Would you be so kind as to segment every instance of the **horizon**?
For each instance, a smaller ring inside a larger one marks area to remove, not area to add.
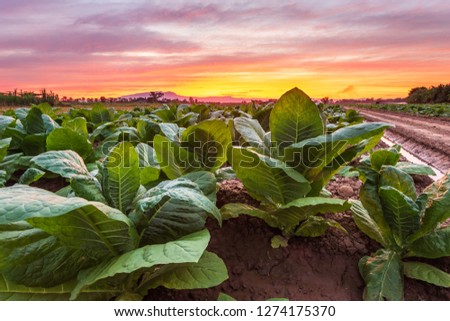
[[[335,99],[389,99],[406,97],[410,88],[450,83],[450,48],[450,2],[444,0],[407,2],[393,4],[387,1],[340,1],[330,0],[319,3],[300,3],[293,1],[283,1],[276,5],[268,0],[255,3],[207,1],[141,1],[108,0],[59,1],[55,0],[31,1],[0,1],[0,16],[4,31],[0,36],[0,92],[7,92],[16,88],[28,91],[35,91],[45,88],[66,97],[118,97],[153,91],[172,91],[179,95],[197,97],[233,97],[251,99],[276,99],[289,88],[298,87],[314,98],[329,97]]]

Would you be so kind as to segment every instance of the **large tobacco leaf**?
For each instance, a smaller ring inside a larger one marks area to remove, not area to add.
[[[202,169],[213,172],[221,167],[227,161],[227,150],[231,143],[231,139],[229,130],[224,122],[220,120],[207,120],[193,126],[188,127],[182,134],[182,146],[187,148],[192,153],[196,154],[201,163]]]
[[[139,158],[134,146],[128,142],[121,142],[113,149],[112,149],[105,161],[103,169],[102,182],[104,190],[104,195],[110,205],[118,209],[124,213],[127,213],[132,202],[140,186],[140,181]]]
[[[354,221],[358,228],[362,231],[368,236],[382,245],[386,248],[392,242],[389,238],[389,236],[383,228],[379,226],[369,213],[364,207],[360,201],[352,201],[351,203],[352,217]]]
[[[387,186],[380,187],[379,193],[385,217],[398,244],[402,245],[406,243],[408,237],[419,230],[420,226],[420,210],[416,203],[409,197],[393,187]]]
[[[63,150],[59,151],[50,151],[39,155],[32,158],[31,162],[40,168],[45,170],[59,175],[65,178],[70,178],[81,175],[84,176],[89,176],[89,172],[85,165],[83,159],[75,152],[71,150]]]
[[[244,140],[251,146],[256,148],[261,151],[262,154],[270,154],[270,147],[266,143],[265,137],[266,133],[259,123],[257,119],[251,119],[243,117],[238,117],[233,120],[234,127]]]
[[[450,288],[450,274],[447,273],[435,267],[425,263],[419,262],[404,262],[403,265],[404,272],[407,277],[424,281],[437,286],[445,287]]]
[[[91,144],[86,137],[73,130],[69,128],[57,128],[48,135],[46,140],[47,146],[47,151],[56,150],[70,150],[74,151],[80,155],[84,160],[91,158],[93,154],[93,149]]]
[[[75,287],[76,283],[75,278],[69,281],[52,287],[29,287],[11,282],[2,275],[0,273],[0,301],[61,301],[69,300],[71,293]],[[120,295],[121,291],[115,288],[103,286],[104,287],[98,287],[92,286],[87,289],[77,297],[77,300],[87,301],[88,300],[107,300],[114,296]]]
[[[0,242],[2,249],[0,257],[0,269],[4,276],[12,282],[29,286],[52,286],[66,281],[75,276],[80,270],[93,265],[106,258],[115,256],[135,248],[137,241],[137,234],[133,225],[127,217],[118,211],[100,203],[91,202],[78,198],[64,198],[47,191],[22,185],[0,189],[0,203],[4,204],[0,209]]]
[[[155,267],[167,264],[190,263],[195,263],[199,261],[207,246],[210,238],[208,230],[203,230],[164,244],[154,244],[141,247],[117,257],[107,260],[96,266],[85,270],[80,273],[78,277],[78,282],[72,293],[72,299],[75,299],[85,288],[94,284],[102,280],[124,276],[134,273],[141,275],[144,273],[154,273]],[[148,288],[142,287],[139,289],[144,295]]]
[[[382,135],[384,131],[389,125],[385,123],[364,123],[345,127],[330,134],[318,136],[303,140],[287,147],[284,152],[284,160],[289,164],[300,172],[307,178],[311,180],[315,178],[327,166],[333,165],[333,160],[344,154],[347,149],[366,140],[366,144],[363,145],[353,154],[351,159],[345,159],[345,162],[349,162],[353,158],[358,156],[372,147],[379,139]],[[333,168],[334,171],[340,168]],[[343,165],[343,162],[338,165]]]
[[[227,279],[228,275],[227,269],[223,261],[216,254],[206,251],[205,251],[198,261],[185,264],[167,264],[154,273],[150,273],[143,278],[140,289],[151,289],[161,286],[172,289],[196,289],[217,286]]]
[[[251,150],[240,147],[234,147],[229,149],[229,159],[236,174],[242,181],[244,185],[251,195],[258,200],[263,201],[268,201],[275,204],[286,204],[300,197],[304,197],[311,189],[310,184],[303,176],[279,160],[267,157],[259,154]]]
[[[270,115],[270,127],[272,135],[272,139],[280,146],[285,146],[297,143],[303,140],[324,134],[325,130],[325,125],[320,114],[319,110],[315,104],[304,92],[297,88],[294,88],[282,95],[275,105]]]
[[[180,178],[180,179],[161,183],[144,194],[137,203],[137,209],[131,217],[138,227],[141,232],[141,245],[163,243],[174,240],[202,229],[208,216],[212,216],[221,222],[221,217],[219,212],[215,205],[202,192],[198,185],[187,179]]]
[[[175,179],[190,172],[201,169],[201,162],[197,158],[194,153],[189,152],[187,149],[183,148],[177,143],[173,142],[169,139],[161,135],[155,135],[153,145],[162,171],[166,174],[169,179]]]
[[[375,255],[370,257],[368,256],[362,258],[359,263],[359,270],[366,284],[364,295],[365,300],[403,300],[403,278],[402,263],[399,255],[395,251],[379,250]]]

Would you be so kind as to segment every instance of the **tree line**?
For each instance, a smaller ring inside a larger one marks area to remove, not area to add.
[[[412,104],[417,103],[450,103],[450,84],[445,85],[441,84],[437,86],[432,86],[428,88],[424,87],[417,87],[410,90],[407,98],[407,102]]]
[[[59,100],[59,96],[52,91],[48,91],[44,88],[38,93],[33,92],[29,91],[19,91],[16,89],[12,91],[4,93],[0,93],[0,106],[28,106],[32,104],[38,104],[46,102],[53,106],[58,104]]]

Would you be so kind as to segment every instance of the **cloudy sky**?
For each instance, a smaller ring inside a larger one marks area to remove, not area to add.
[[[450,82],[450,0],[400,1],[383,0],[371,1],[328,0],[316,1],[207,1],[81,0],[0,0],[0,91],[15,89],[36,90],[45,87],[64,95],[76,97],[105,95],[112,96],[155,90],[170,90],[189,96],[231,95],[242,97],[276,97],[292,87],[297,86],[314,97],[394,97],[405,96],[410,88],[423,85],[427,86]]]

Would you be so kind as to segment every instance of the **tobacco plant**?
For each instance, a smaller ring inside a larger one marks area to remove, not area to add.
[[[366,283],[364,294],[364,300],[403,300],[403,280],[404,276],[424,281],[439,286],[450,287],[450,275],[443,271],[425,262],[412,260],[416,258],[434,259],[450,255],[450,227],[444,222],[450,218],[450,213],[448,209],[450,205],[450,172],[445,176],[425,189],[423,193],[417,196],[413,180],[402,168],[416,172],[425,170],[417,167],[397,166],[398,152],[395,148],[388,150],[377,151],[358,168],[360,176],[364,183],[360,193],[360,201],[354,201],[352,205],[353,219],[360,230],[383,246],[376,253],[362,258],[359,263],[359,270]]]
[[[262,201],[259,209],[243,204],[227,204],[221,210],[225,217],[234,217],[240,214],[245,214],[263,218],[270,226],[280,228],[285,236],[320,236],[331,226],[343,229],[337,222],[315,214],[342,211],[349,208],[349,204],[343,200],[323,197],[322,189],[341,167],[376,145],[389,125],[384,123],[375,123],[359,124],[342,128],[330,134],[325,134],[326,125],[320,110],[312,100],[297,87],[280,96],[270,115],[270,131],[266,133],[257,120],[241,117],[234,119],[234,128],[239,133],[242,146],[234,146],[228,150],[228,158],[237,176],[243,183],[250,195],[257,200]]]

